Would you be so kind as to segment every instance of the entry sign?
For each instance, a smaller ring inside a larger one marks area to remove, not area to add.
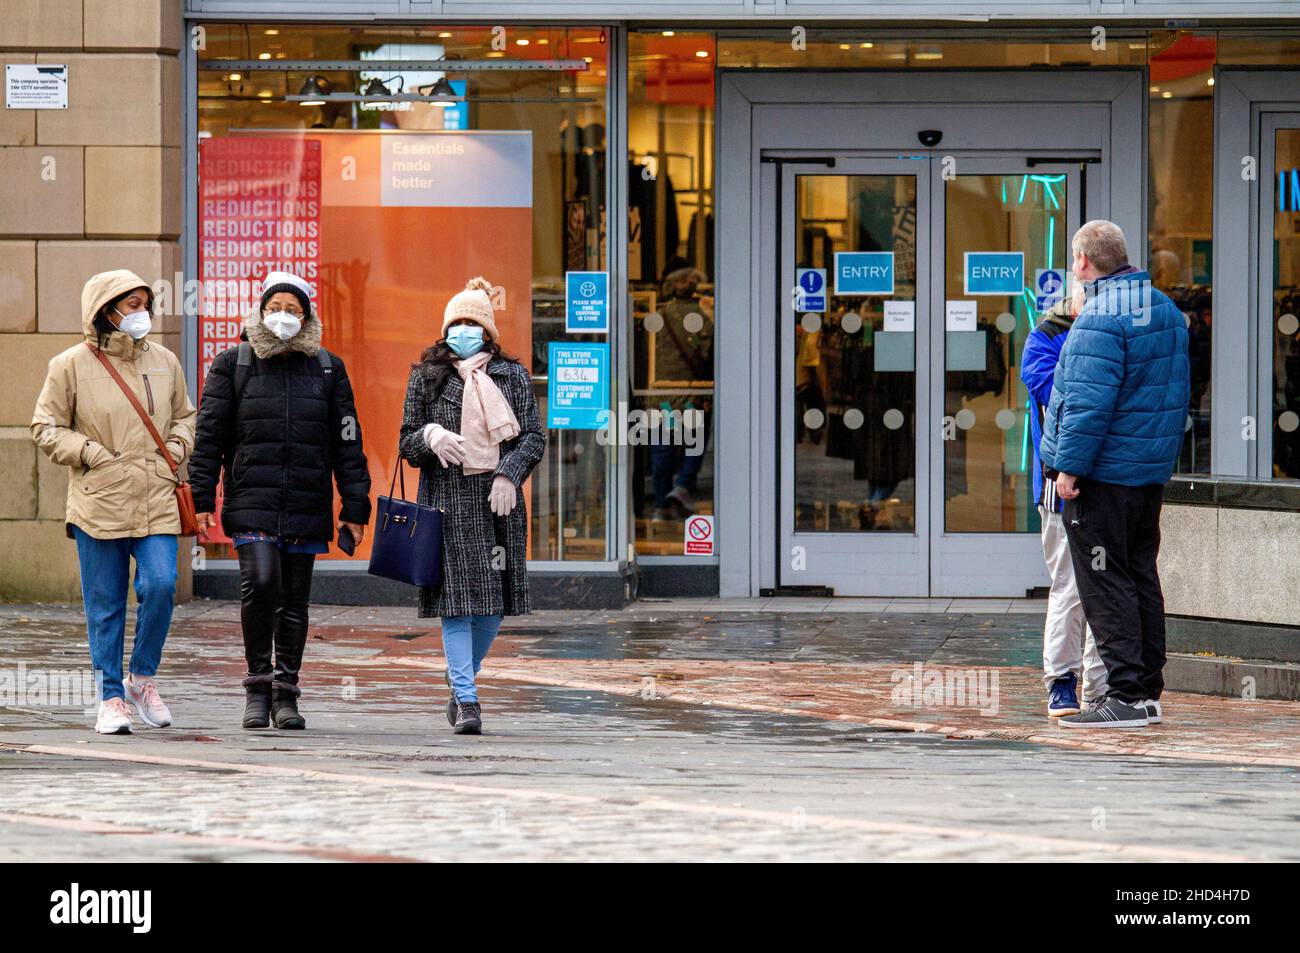
[[[837,295],[894,295],[894,252],[837,252],[834,257],[835,271],[835,286]]]
[[[966,295],[1020,295],[1024,289],[1024,255],[1019,252],[966,252],[964,274]]]
[[[608,272],[566,272],[566,333],[609,333],[608,283]]]
[[[6,64],[5,105],[7,109],[68,109],[68,74],[66,65],[38,64]]]
[[[714,531],[714,516],[691,515],[686,521],[684,531],[684,554],[711,556],[715,554]]]
[[[552,429],[579,429],[596,430],[608,424],[609,372],[609,343],[550,342],[548,349],[548,394],[547,409],[548,427]]]
[[[1036,273],[1035,290],[1037,312],[1046,312],[1064,297],[1065,283],[1063,273],[1056,269],[1037,269]]]
[[[797,288],[794,310],[798,312],[825,312],[827,308],[826,283],[826,269],[800,268],[797,272],[796,284]]]

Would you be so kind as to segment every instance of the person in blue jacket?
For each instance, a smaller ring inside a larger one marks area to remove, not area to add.
[[[1059,357],[1082,300],[1083,283],[1073,282],[1074,294],[1055,303],[1027,337],[1022,354],[1020,374],[1029,391],[1035,410],[1029,415],[1033,452],[1033,487],[1040,517],[1042,546],[1051,581],[1044,629],[1043,652],[1044,682],[1048,690],[1048,716],[1057,717],[1079,713],[1079,691],[1081,678],[1085,703],[1090,704],[1103,700],[1107,690],[1106,670],[1097,651],[1093,634],[1087,623],[1074,572],[1070,549],[1061,514],[1062,502],[1055,490],[1054,481],[1043,479],[1039,445],[1042,435],[1041,420],[1049,404]]]
[[[1057,365],[1040,448],[1045,477],[1055,479],[1081,599],[1109,677],[1106,701],[1082,713],[1061,718],[1063,727],[1143,727],[1162,718],[1160,699],[1165,659],[1164,603],[1157,570],[1163,485],[1170,479],[1185,434],[1190,396],[1188,337],[1184,316],[1168,297],[1153,287],[1149,274],[1129,265],[1124,233],[1113,222],[1091,221],[1078,230],[1072,242],[1074,276],[1085,283],[1085,302],[1071,329]]]

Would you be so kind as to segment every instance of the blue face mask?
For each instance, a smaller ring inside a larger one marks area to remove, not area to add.
[[[446,339],[448,345],[455,354],[462,359],[468,359],[480,351],[484,343],[483,338],[484,332],[482,327],[477,325],[457,325],[449,329]]]

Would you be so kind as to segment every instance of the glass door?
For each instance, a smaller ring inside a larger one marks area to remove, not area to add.
[[[913,158],[853,158],[783,163],[780,175],[781,240],[779,252],[779,417],[777,429],[780,586],[826,586],[841,596],[1019,596],[1046,581],[1033,488],[1029,414],[1038,413],[1018,375],[1024,341],[1048,306],[1066,293],[1070,237],[1081,222],[1082,166],[1076,161],[924,155]]]
[[[779,335],[781,394],[778,438],[780,521],[779,579],[782,586],[830,586],[837,595],[926,595],[929,519],[927,484],[930,417],[917,412],[928,378],[923,362],[929,347],[929,250],[923,238],[929,217],[930,173],[928,160],[836,159],[832,169],[790,163],[782,171],[781,289]]]
[[[1070,238],[1081,223],[1081,165],[1021,158],[956,158],[934,181],[936,196],[931,234],[935,307],[933,317],[936,346],[931,353],[932,389],[929,396],[939,420],[931,450],[937,466],[931,486],[931,505],[935,516],[931,554],[931,594],[957,596],[1022,596],[1044,578],[1039,516],[1033,486],[1033,451],[1029,416],[1039,412],[1019,375],[1025,339],[1053,303],[1065,295],[1071,261]]]
[[[1255,471],[1264,478],[1300,479],[1300,113],[1266,113],[1261,116],[1261,194],[1258,243],[1259,297],[1256,323],[1258,372],[1258,455]]]

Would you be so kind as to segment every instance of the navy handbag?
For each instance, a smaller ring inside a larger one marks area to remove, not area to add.
[[[399,453],[389,496],[379,496],[377,501],[376,526],[368,572],[374,575],[418,586],[441,587],[443,575],[443,510],[406,500],[405,493],[403,461]],[[392,496],[400,476],[400,496]]]

